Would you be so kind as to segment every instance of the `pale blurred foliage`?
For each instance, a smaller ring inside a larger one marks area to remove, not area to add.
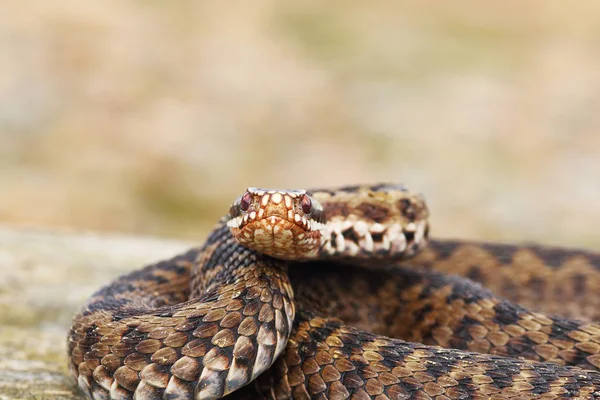
[[[600,1],[418,2],[285,2],[264,0],[243,2],[147,1],[7,0],[0,14],[0,221],[6,223],[157,234],[200,239],[245,186],[308,187],[364,182],[401,181],[428,196],[435,235],[444,236],[529,240],[597,246],[600,218]]]

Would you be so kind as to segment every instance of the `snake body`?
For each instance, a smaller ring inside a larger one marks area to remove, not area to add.
[[[404,398],[600,398],[600,325],[590,321],[597,318],[598,308],[586,308],[583,295],[564,298],[568,317],[586,319],[569,319],[544,313],[560,311],[559,296],[539,288],[552,285],[554,274],[562,275],[567,286],[571,277],[582,294],[591,296],[600,285],[600,261],[598,255],[579,251],[477,243],[433,241],[424,249],[428,233],[425,200],[397,185],[373,185],[309,191],[282,191],[251,188],[233,204],[229,214],[214,228],[204,245],[185,254],[125,275],[95,293],[75,317],[68,342],[70,372],[84,393],[92,399],[210,399],[222,397],[241,398],[397,399]],[[538,311],[533,311],[509,301],[531,299]],[[534,282],[535,291],[519,290],[518,284]],[[493,288],[492,292],[472,280]]]

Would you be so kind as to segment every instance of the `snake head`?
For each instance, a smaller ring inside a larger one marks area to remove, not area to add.
[[[233,235],[239,243],[251,249],[274,257],[288,259],[304,259],[314,257],[317,253],[321,244],[321,232],[325,228],[322,205],[303,190],[289,190],[267,189],[249,187],[247,191],[234,202],[230,209],[229,218],[227,225]]]

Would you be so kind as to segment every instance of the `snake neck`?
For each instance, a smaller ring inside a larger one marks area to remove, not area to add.
[[[271,279],[275,275],[282,285],[287,285],[287,264],[269,256],[252,250],[238,243],[232,235],[225,222],[227,218],[223,218],[209,235],[203,247],[200,252],[200,256],[191,271],[191,297],[202,296],[224,286],[234,287],[248,280],[250,275],[263,280],[267,276]],[[290,289],[290,298],[294,297]]]

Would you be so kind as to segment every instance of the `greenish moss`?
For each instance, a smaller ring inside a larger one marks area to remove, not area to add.
[[[38,326],[47,322],[54,322],[65,317],[65,310],[57,307],[51,307],[37,308],[25,305],[13,304],[6,304],[0,303],[0,325],[4,325],[16,327],[33,327]]]
[[[283,34],[297,43],[305,53],[314,58],[324,61],[328,61],[353,52],[356,40],[352,30],[348,28],[343,19],[343,14],[336,11],[335,7],[328,8],[314,3],[311,7],[305,5],[301,7],[284,6],[276,11],[273,20],[273,26],[276,31]]]
[[[489,67],[509,67],[514,68],[521,59],[520,55],[527,47],[531,35],[522,31],[509,29],[505,26],[499,27],[488,25],[470,23],[460,19],[449,19],[441,22],[439,36],[441,40],[435,42],[436,46],[435,51],[430,52],[433,56],[435,64],[460,69],[472,69],[483,64]]]

